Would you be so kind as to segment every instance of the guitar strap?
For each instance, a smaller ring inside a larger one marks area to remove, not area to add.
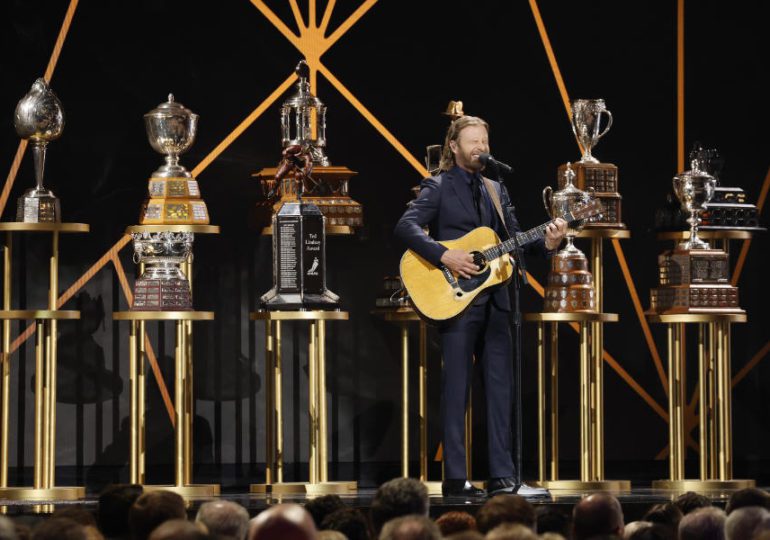
[[[510,232],[507,228],[500,200],[494,185],[493,181],[487,178],[482,176],[487,192],[492,200],[494,206],[497,212],[502,224],[503,228],[506,232],[510,239]]]

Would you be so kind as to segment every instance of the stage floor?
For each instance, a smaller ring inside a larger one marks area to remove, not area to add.
[[[640,519],[652,505],[673,500],[683,492],[679,491],[645,488],[634,488],[630,491],[615,493],[622,505],[626,522]],[[75,501],[47,501],[39,502],[0,500],[0,511],[10,516],[26,516],[33,521],[62,507],[75,505],[96,511],[97,497],[91,496]],[[304,494],[288,494],[284,495],[237,493],[224,493],[217,498],[235,501],[248,509],[250,515],[255,515],[272,505],[282,503],[294,503],[303,504],[312,497]],[[435,518],[448,511],[461,510],[474,514],[485,501],[485,497],[475,498],[430,496],[430,515]],[[591,492],[555,491],[547,498],[533,498],[528,500],[536,506],[548,505],[568,513],[578,500]],[[349,494],[340,494],[343,501],[350,506],[367,512],[376,491],[374,488],[364,488]],[[713,505],[724,506],[733,490],[725,490],[720,492],[702,493],[712,499]],[[193,517],[200,505],[211,498],[188,498],[188,513]]]

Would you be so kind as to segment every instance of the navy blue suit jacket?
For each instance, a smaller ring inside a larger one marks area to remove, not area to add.
[[[453,169],[422,180],[419,197],[412,202],[396,225],[395,234],[409,248],[435,266],[439,266],[441,257],[447,248],[436,242],[456,239],[479,227],[481,223],[464,179]],[[492,182],[500,200],[508,230],[512,234],[521,230],[513,211],[507,189],[501,183]],[[510,301],[507,286],[501,286],[492,291],[491,296],[496,307],[503,310],[510,310]],[[525,252],[536,252],[547,254],[544,241],[540,239],[523,246]],[[502,240],[507,239],[508,235],[497,217],[497,212],[493,209],[495,226],[493,227]],[[476,304],[487,302],[490,296],[484,293],[476,300]],[[427,226],[429,235],[422,229]]]

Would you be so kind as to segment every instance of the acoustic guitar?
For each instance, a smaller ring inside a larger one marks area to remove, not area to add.
[[[411,250],[405,251],[400,263],[400,274],[413,306],[423,319],[436,322],[445,321],[461,316],[479,294],[491,287],[506,283],[512,276],[513,266],[508,255],[515,248],[544,237],[546,228],[552,220],[527,231],[516,233],[515,237],[502,242],[494,231],[487,227],[479,227],[458,239],[438,242],[450,249],[461,249],[471,253],[480,273],[465,279],[451,271],[443,265],[434,266]],[[583,205],[573,208],[572,212],[562,218],[569,223],[588,218],[601,213],[601,203],[597,198]]]

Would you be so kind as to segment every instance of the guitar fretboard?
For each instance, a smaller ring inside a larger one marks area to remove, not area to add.
[[[544,237],[546,228],[550,224],[554,221],[550,221],[523,232],[519,232],[515,234],[515,242],[513,237],[495,246],[481,252],[487,261],[490,261],[511,252],[515,249],[517,244],[521,246]],[[570,212],[562,218],[569,223],[576,219]]]

